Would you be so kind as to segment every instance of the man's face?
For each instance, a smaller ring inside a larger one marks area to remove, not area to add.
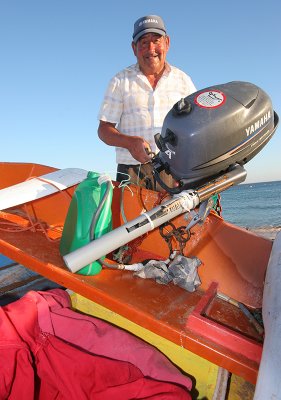
[[[136,44],[133,41],[132,46],[134,53],[137,58],[141,71],[146,75],[158,74],[163,70],[165,63],[166,57],[169,47],[170,41],[168,36],[162,36],[158,34],[153,33],[149,33],[144,35],[138,40]]]

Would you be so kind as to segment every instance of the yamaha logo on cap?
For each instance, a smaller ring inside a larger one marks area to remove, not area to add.
[[[139,22],[139,26],[140,26],[147,23],[154,23],[158,24],[158,23],[157,19],[146,19],[144,20]]]

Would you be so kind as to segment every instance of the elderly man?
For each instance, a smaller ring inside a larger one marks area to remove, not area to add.
[[[150,189],[157,190],[153,175],[150,161],[151,155],[157,151],[153,135],[161,131],[163,121],[167,113],[178,100],[196,91],[195,87],[190,77],[177,68],[168,64],[166,56],[170,46],[170,39],[166,32],[165,24],[160,16],[150,15],[138,19],[134,25],[132,48],[138,62],[126,68],[114,76],[110,82],[104,97],[98,117],[100,121],[98,132],[99,138],[107,144],[116,147],[117,175],[116,180],[120,182],[130,177],[130,181]],[[168,185],[173,179],[165,179]]]

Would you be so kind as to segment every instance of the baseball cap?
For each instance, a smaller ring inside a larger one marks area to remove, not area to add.
[[[164,36],[166,35],[166,29],[163,21],[161,17],[156,15],[149,15],[140,18],[135,22],[134,26],[133,41],[136,43],[140,37],[147,33],[156,33],[161,35]]]

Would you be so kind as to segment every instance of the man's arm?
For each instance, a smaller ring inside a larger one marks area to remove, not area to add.
[[[110,146],[120,147],[125,148],[131,153],[132,157],[141,163],[145,163],[150,161],[150,156],[148,155],[151,150],[150,149],[149,143],[145,141],[142,137],[136,136],[130,136],[123,134],[116,128],[114,123],[105,122],[101,120],[98,129],[98,135],[101,140],[105,143]]]

